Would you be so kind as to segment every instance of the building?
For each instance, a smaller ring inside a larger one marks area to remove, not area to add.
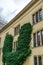
[[[13,49],[16,49],[17,42],[18,34],[19,36],[18,32],[20,27],[24,24],[30,22],[31,23],[33,27],[32,35],[31,38],[32,36],[31,44],[32,48],[32,52],[31,56],[27,58],[27,59],[24,63],[23,65],[43,65],[43,0],[32,0],[25,8],[14,17],[11,21],[0,30],[0,52],[1,50],[0,54],[0,64],[3,65],[1,63],[2,63],[1,59],[3,58],[1,58],[2,52],[1,54],[2,50],[1,52],[2,49],[4,40],[7,33],[12,34],[14,37]]]
[[[0,30],[7,24],[1,21],[0,22]]]

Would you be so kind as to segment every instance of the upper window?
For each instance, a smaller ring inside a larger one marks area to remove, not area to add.
[[[37,45],[40,46],[40,32],[38,32],[37,35]]]
[[[34,34],[34,47],[36,47],[36,34]]]
[[[8,32],[5,34],[8,35],[10,33]]]
[[[42,20],[42,9],[40,9],[39,12],[39,19]]]
[[[20,25],[16,26],[18,27],[15,27],[14,31],[14,35],[17,35],[18,34],[20,29]]]
[[[42,20],[42,9],[41,9],[34,14],[33,15],[33,24],[35,24],[40,20]]]
[[[38,22],[38,12],[36,12],[36,22]]]
[[[36,22],[36,15],[34,13],[33,18],[33,24],[37,23]]]

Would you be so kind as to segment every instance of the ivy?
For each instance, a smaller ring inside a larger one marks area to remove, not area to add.
[[[7,53],[6,56],[6,65],[22,65],[28,56],[30,56],[31,52],[31,46],[30,45],[31,39],[32,27],[30,23],[27,23],[22,26],[21,27],[20,31],[19,31],[18,44],[17,48],[15,52],[7,52],[9,53],[5,52]]]
[[[6,59],[6,57],[7,53],[12,52],[12,46],[13,40],[13,36],[9,34],[7,34],[5,38],[4,43],[2,50],[3,54],[2,56],[2,60],[4,64],[5,65]]]

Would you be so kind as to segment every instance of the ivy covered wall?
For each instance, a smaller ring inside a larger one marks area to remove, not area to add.
[[[30,46],[31,39],[32,27],[30,23],[25,23],[27,24],[24,24],[21,28],[19,32],[18,43],[18,44],[17,48],[15,52],[5,52],[7,53],[6,56],[6,65],[22,65],[28,56],[30,56],[31,52],[31,44]]]

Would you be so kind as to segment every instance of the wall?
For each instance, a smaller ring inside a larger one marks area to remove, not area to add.
[[[43,9],[43,2],[40,0],[36,3],[36,4],[27,11],[18,19],[11,24],[13,25],[11,25],[7,28],[0,34],[1,36],[1,49],[3,47],[3,43],[5,38],[6,33],[9,32],[10,35],[11,33],[14,37],[14,41],[16,41],[18,37],[18,35],[16,36],[14,36],[14,29],[17,25],[21,24],[19,25],[21,26],[26,23],[30,22],[32,24],[33,28],[32,37],[31,44],[32,48],[32,52],[31,56],[27,58],[27,59],[24,63],[23,65],[33,65],[33,59],[34,55],[43,55],[43,46],[39,47],[33,48],[33,33],[38,31],[42,29],[43,29],[43,20],[34,25],[33,24],[32,19],[32,15],[41,8]]]

